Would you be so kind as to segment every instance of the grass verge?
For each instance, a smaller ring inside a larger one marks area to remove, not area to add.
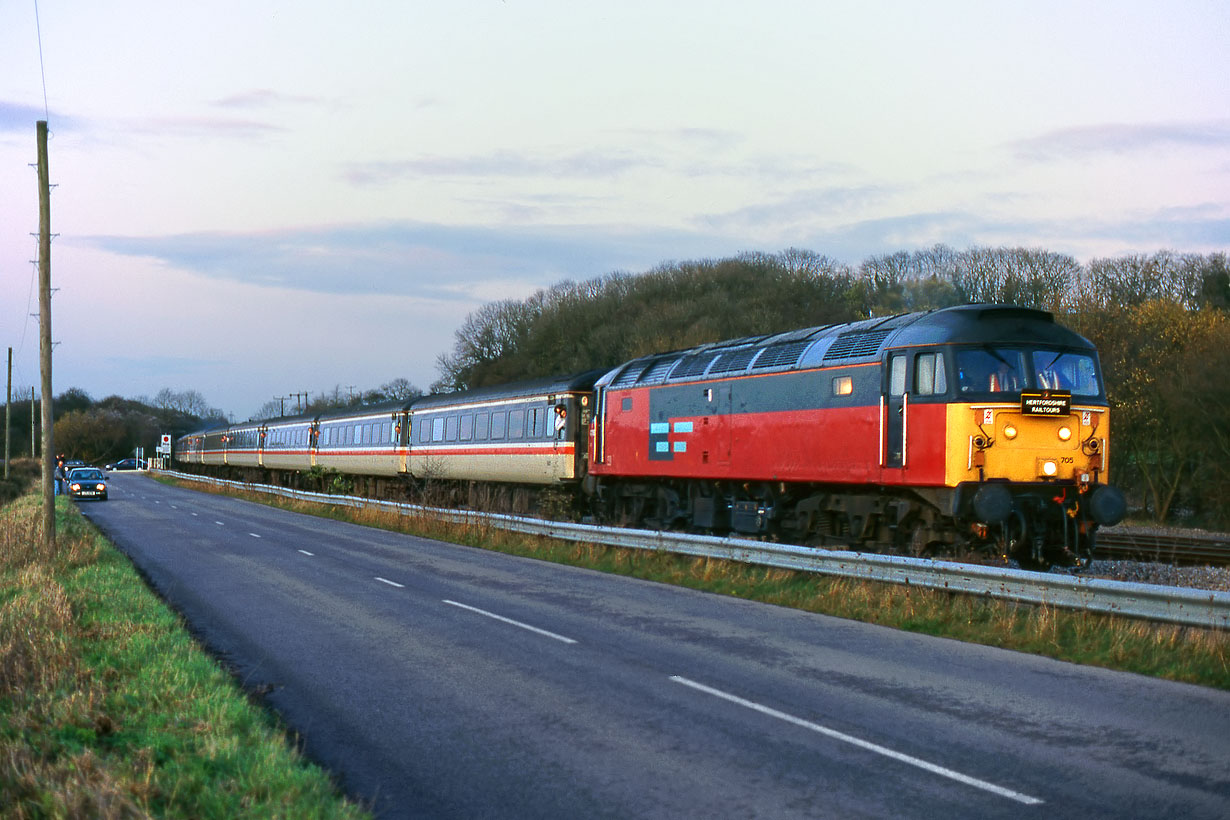
[[[41,497],[30,493],[0,510],[0,815],[6,818],[127,817],[208,818],[361,818],[367,814],[340,796],[326,773],[303,760],[269,711],[248,699],[228,675],[193,642],[180,621],[145,585],[129,563],[65,499],[57,499],[57,546],[52,552],[41,548]]]
[[[578,566],[938,636],[1052,657],[1057,659],[1230,690],[1230,632],[1160,624],[1135,619],[1026,604],[899,585],[845,579],[721,560],[562,541],[510,533],[490,527],[450,525],[424,516],[404,516],[377,510],[357,510],[193,483],[193,489],[236,495],[261,503],[307,513],[527,557]]]

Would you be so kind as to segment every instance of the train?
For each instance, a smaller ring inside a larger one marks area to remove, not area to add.
[[[347,409],[225,425],[188,434],[176,440],[172,458],[185,469],[247,480],[309,487],[339,477],[366,494],[414,500],[428,488],[448,488],[453,503],[531,510],[560,497],[582,518],[616,525],[735,534],[819,547],[916,555],[961,554],[1016,561],[1022,568],[1085,567],[1093,558],[1097,529],[1118,523],[1126,513],[1125,497],[1109,480],[1110,417],[1096,347],[1043,310],[996,304],[970,304],[743,338],[639,357],[611,368]]]

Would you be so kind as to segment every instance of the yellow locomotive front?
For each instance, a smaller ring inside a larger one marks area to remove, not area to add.
[[[1126,509],[1122,494],[1108,483],[1109,414],[1095,351],[1054,348],[1036,345],[984,345],[955,350],[959,399],[948,407],[947,485],[958,489],[958,515],[976,546],[992,545],[1027,567],[1044,567],[1054,563],[1082,566],[1091,560],[1097,527],[1119,523]]]

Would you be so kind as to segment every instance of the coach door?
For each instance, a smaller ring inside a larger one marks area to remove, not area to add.
[[[908,357],[905,353],[891,353],[885,371],[885,380],[881,402],[880,465],[885,468],[904,468],[907,463],[906,447],[908,432],[907,420],[909,395],[907,391]]]

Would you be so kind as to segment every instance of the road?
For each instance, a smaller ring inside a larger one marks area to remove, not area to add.
[[[207,644],[302,737],[307,754],[337,774],[342,787],[384,817],[765,817],[1152,817],[1230,817],[1230,693],[1101,670],[341,523],[158,483],[143,475],[113,474],[110,502],[81,504],[83,510],[142,571]]]

